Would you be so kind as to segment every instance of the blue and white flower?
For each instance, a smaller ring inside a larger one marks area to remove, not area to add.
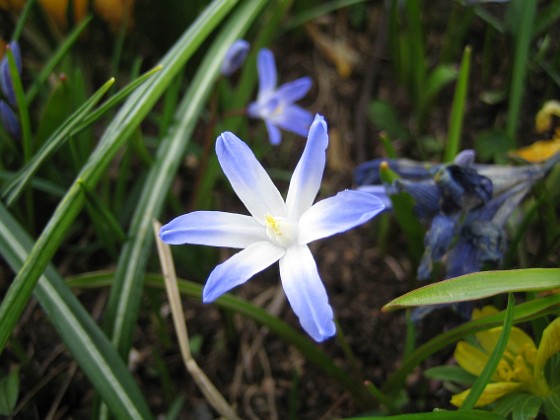
[[[312,86],[312,80],[308,77],[303,77],[291,82],[285,83],[277,88],[277,71],[273,53],[267,49],[261,49],[257,58],[257,67],[259,79],[259,91],[256,102],[249,103],[247,112],[250,117],[264,119],[271,144],[276,145],[281,143],[281,129],[295,133],[305,137],[313,120],[312,114],[294,103],[304,97]]]
[[[221,69],[221,73],[226,76],[230,76],[242,66],[245,61],[248,54],[250,48],[250,44],[246,40],[240,39],[235,41],[226,53]]]
[[[211,302],[238,285],[242,284],[259,272],[278,261],[283,289],[304,330],[315,340],[320,342],[334,335],[336,330],[327,294],[318,272],[316,264],[308,246],[310,242],[345,231],[368,221],[383,210],[384,206],[379,199],[368,193],[347,190],[313,204],[319,190],[324,170],[328,143],[327,124],[322,116],[317,115],[309,131],[308,140],[301,158],[293,174],[285,202],[279,191],[247,145],[232,133],[226,132],[217,138],[216,151],[221,166],[229,182],[251,215],[245,215],[215,211],[198,211],[179,216],[161,228],[160,236],[163,241],[170,244],[192,244],[236,248],[242,250],[212,270],[203,291],[203,302]]]

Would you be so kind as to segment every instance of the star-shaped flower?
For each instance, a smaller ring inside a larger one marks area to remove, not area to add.
[[[383,210],[384,206],[379,199],[368,193],[347,190],[313,204],[319,190],[326,161],[326,149],[328,145],[327,124],[322,116],[317,115],[309,131],[308,140],[301,158],[293,174],[285,202],[276,187],[247,145],[229,131],[217,138],[216,151],[221,166],[235,191],[251,215],[244,215],[215,211],[198,211],[180,216],[161,228],[160,236],[163,241],[170,244],[193,244],[237,248],[242,250],[215,268],[210,275],[203,291],[203,302],[211,302],[234,287],[244,283],[254,275],[278,261],[283,288],[293,309],[305,331],[316,341],[322,341],[334,335],[336,330],[327,294],[319,275],[316,264],[308,246],[310,242],[342,232],[368,221]]]
[[[257,65],[259,80],[259,91],[256,102],[249,103],[247,112],[250,117],[264,119],[271,144],[278,145],[281,141],[281,129],[295,133],[302,136],[306,136],[313,118],[312,113],[293,103],[306,95],[312,85],[310,77],[303,77],[291,82],[285,83],[277,88],[277,71],[273,53],[267,49],[261,49],[258,54]]]

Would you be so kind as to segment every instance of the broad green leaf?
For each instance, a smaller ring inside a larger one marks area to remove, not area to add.
[[[407,128],[403,125],[395,108],[389,103],[380,100],[376,100],[371,102],[368,108],[370,119],[377,128],[388,133],[391,138],[401,140],[406,140],[410,138],[410,134]]]
[[[523,392],[525,393],[517,393],[506,395],[495,402],[492,412],[500,415],[505,418],[512,414],[513,419],[526,420],[535,419],[543,403],[543,399],[531,394]]]
[[[436,283],[414,290],[391,301],[383,307],[383,311],[388,311],[416,306],[433,305],[467,301],[476,300],[508,292],[535,291],[543,291],[560,288],[560,269],[552,268],[533,268],[529,269],[507,270],[488,271],[473,273]]]
[[[427,78],[423,101],[427,102],[423,106],[427,106],[442,89],[447,85],[457,78],[458,72],[455,65],[443,64],[439,64],[429,74]]]
[[[560,418],[560,386],[557,386],[552,392],[549,396],[545,398],[543,402],[543,406],[544,412],[548,420],[549,419],[556,419]]]
[[[20,380],[19,379],[19,367],[11,370],[8,374],[0,379],[0,415],[10,415],[13,411],[18,400]]]
[[[36,297],[68,349],[87,377],[117,418],[142,418],[148,419],[152,417],[147,405],[127,367],[107,338],[52,266],[48,266],[43,276],[39,279],[35,292]],[[0,204],[0,253],[15,272],[20,268],[33,244],[32,240],[4,206]]]
[[[214,0],[168,52],[161,62],[163,69],[150,80],[138,88],[128,99],[107,128],[97,146],[60,203],[30,252],[16,277],[12,282],[0,306],[0,352],[4,347],[6,342],[30,297],[37,282],[49,263],[84,204],[82,189],[77,182],[80,180],[93,188],[103,174],[114,156],[150,111],[164,91],[196,50],[236,2],[236,0]]]
[[[467,96],[468,81],[470,73],[471,47],[467,46],[464,50],[458,77],[454,93],[450,116],[449,128],[443,162],[452,162],[455,157],[460,151],[460,144],[464,114]]]

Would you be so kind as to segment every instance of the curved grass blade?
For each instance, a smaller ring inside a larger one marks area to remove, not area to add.
[[[204,11],[166,55],[161,62],[163,69],[149,81],[145,83],[130,96],[106,130],[98,145],[60,203],[30,252],[27,258],[7,292],[0,306],[0,353],[27,303],[38,280],[62,242],[63,238],[84,205],[84,199],[78,179],[92,187],[97,183],[114,156],[149,112],[164,91],[187,61],[235,3],[237,0],[215,0]]]
[[[381,309],[385,312],[409,307],[440,304],[476,300],[496,295],[502,293],[528,291],[545,291],[560,287],[560,268],[531,268],[529,269],[505,270],[489,271],[473,273],[421,287],[391,301]]]
[[[511,332],[513,320],[513,315],[514,301],[513,294],[509,292],[507,308],[505,314],[504,322],[500,336],[483,370],[475,381],[465,400],[461,406],[460,410],[468,410],[473,408],[479,399],[495,371],[502,357],[508,343]]]
[[[69,139],[72,132],[83,120],[86,116],[101,99],[114,83],[115,79],[111,78],[75,112],[61,125],[57,129],[43,145],[40,150],[36,153],[18,173],[12,181],[7,185],[2,194],[2,198],[6,201],[7,206],[11,206],[21,193],[31,178],[39,168],[62,144]]]
[[[138,387],[124,363],[103,333],[52,266],[49,266],[35,288],[35,295],[65,344],[92,384],[100,394],[114,415],[119,418],[144,418],[148,419],[152,417],[147,405]],[[0,204],[0,253],[15,272],[20,268],[33,244],[32,240],[4,206]]]
[[[89,15],[80,22],[65,39],[43,68],[41,72],[34,79],[33,85],[28,90],[25,97],[28,104],[31,103],[39,91],[40,86],[44,83],[58,64],[74,44],[85,29],[92,19],[92,15]],[[26,8],[28,2],[26,2]]]
[[[105,319],[105,329],[122,356],[126,359],[130,348],[138,314],[142,291],[144,273],[153,242],[151,231],[152,220],[158,217],[172,182],[178,169],[191,136],[219,72],[223,57],[231,44],[245,32],[266,2],[265,0],[253,0],[247,2],[232,16],[212,45],[193,80],[190,89],[181,102],[176,113],[176,123],[161,143],[154,166],[150,170],[134,214],[128,236],[131,240],[125,244],[118,263],[117,270],[110,296]]]
[[[240,314],[262,325],[266,326],[283,340],[297,348],[309,361],[335,380],[343,387],[353,394],[362,404],[367,405],[371,400],[370,394],[360,382],[353,380],[339,367],[318,347],[305,336],[295,330],[289,325],[258,306],[230,294],[225,294],[213,303],[220,308],[227,309]],[[111,286],[115,275],[114,271],[99,271],[67,279],[67,284],[73,288],[95,288]],[[202,300],[202,285],[178,278],[178,286],[181,294],[198,300]],[[163,275],[147,273],[144,278],[147,287],[165,288]]]

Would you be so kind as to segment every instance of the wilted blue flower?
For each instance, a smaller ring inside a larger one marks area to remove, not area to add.
[[[327,125],[323,117],[317,115],[310,129],[305,149],[291,179],[287,197],[285,201],[276,187],[247,145],[230,132],[223,133],[217,140],[216,151],[221,166],[235,191],[249,212],[251,216],[215,211],[199,211],[179,216],[161,228],[159,237],[168,244],[193,244],[237,248],[242,250],[215,268],[210,275],[203,291],[203,302],[211,302],[279,260],[281,281],[286,295],[304,330],[316,341],[322,341],[334,335],[336,330],[326,291],[319,276],[316,264],[308,246],[310,242],[345,231],[368,221],[384,209],[382,202],[371,194],[348,190],[313,204],[319,190],[326,160],[326,149],[328,145]]]
[[[4,95],[8,101],[14,108],[17,107],[17,103],[13,85],[12,77],[11,77],[7,55],[0,62],[0,87]],[[19,45],[16,41],[12,41],[7,46],[11,51],[13,55],[19,75],[22,71],[22,64],[21,53]]]
[[[227,52],[224,58],[221,69],[221,73],[226,76],[230,76],[232,74],[242,66],[245,61],[248,54],[250,47],[250,43],[244,40],[240,39],[234,42]]]
[[[9,135],[15,139],[19,139],[21,134],[21,130],[19,122],[17,117],[15,113],[5,101],[0,100],[0,120],[5,130]]]
[[[273,53],[267,49],[261,49],[257,58],[257,65],[259,80],[259,91],[256,102],[249,103],[247,112],[250,117],[264,119],[271,144],[278,145],[281,141],[281,129],[295,133],[302,136],[306,136],[313,118],[312,113],[293,103],[306,95],[312,85],[310,77],[303,77],[291,82],[284,84],[277,88],[277,71]]]

